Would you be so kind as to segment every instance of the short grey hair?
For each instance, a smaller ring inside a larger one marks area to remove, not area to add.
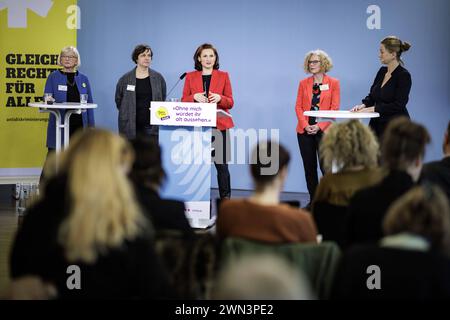
[[[78,68],[81,64],[81,60],[80,55],[76,47],[72,46],[65,46],[61,51],[58,57],[58,65],[62,66],[61,61],[61,57],[62,55],[70,52],[71,53],[75,54],[77,58],[77,62],[76,67]]]

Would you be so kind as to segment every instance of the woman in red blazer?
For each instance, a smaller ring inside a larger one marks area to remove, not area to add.
[[[296,127],[298,141],[300,152],[302,157],[308,191],[310,195],[310,202],[312,201],[318,183],[317,164],[319,145],[323,133],[331,123],[329,122],[317,122],[316,118],[305,116],[303,112],[314,110],[338,110],[340,102],[340,87],[339,80],[324,74],[332,68],[332,62],[327,53],[321,50],[307,52],[304,62],[304,71],[313,75],[300,81],[295,108],[298,120],[297,129]],[[324,171],[319,160],[320,169],[323,175]]]
[[[216,103],[218,108],[223,110],[228,114],[234,103],[232,93],[231,83],[227,72],[219,71],[219,56],[217,50],[210,44],[205,43],[198,47],[193,58],[196,71],[188,73],[186,77],[183,91],[182,102]],[[232,128],[234,125],[231,117],[222,116],[217,118],[217,127],[213,131],[213,137],[217,137],[221,135],[223,139],[213,140],[214,151],[212,155],[217,172],[220,199],[231,197],[231,189],[230,176],[227,163],[228,156],[230,152],[229,134],[227,134],[227,129]],[[218,153],[222,150],[221,154],[215,154],[216,150]]]

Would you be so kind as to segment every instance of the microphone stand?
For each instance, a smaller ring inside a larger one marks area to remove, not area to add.
[[[186,72],[184,73],[180,76],[178,80],[175,84],[169,91],[169,92],[166,97],[166,101],[170,96],[170,95],[172,92],[176,87],[181,80],[183,80],[187,73]]]

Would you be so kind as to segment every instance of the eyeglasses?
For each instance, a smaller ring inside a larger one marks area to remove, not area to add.
[[[62,55],[61,58],[74,59],[78,58],[76,57],[78,56],[70,56]]]
[[[320,60],[312,60],[307,62],[310,64],[315,64],[320,63]]]

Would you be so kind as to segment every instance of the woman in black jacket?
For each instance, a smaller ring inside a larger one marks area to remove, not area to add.
[[[366,300],[391,299],[412,300],[450,299],[450,262],[449,258],[450,246],[450,209],[445,194],[438,187],[426,185],[414,187],[391,205],[382,223],[382,227],[385,235],[377,244],[364,244],[353,247],[346,251],[342,258],[336,275],[334,288],[332,296],[337,299]]]
[[[403,68],[403,62],[401,58],[402,53],[409,50],[411,46],[408,42],[405,42],[394,36],[390,36],[385,38],[381,41],[379,57],[381,62],[384,66],[380,68],[371,87],[369,94],[362,100],[362,104],[354,106],[350,111],[359,112],[376,112],[380,114],[380,118],[371,118],[369,125],[374,131],[377,137],[380,139],[386,127],[390,120],[398,116],[407,116],[409,119],[409,114],[406,108],[411,87],[411,76],[407,69]]]

